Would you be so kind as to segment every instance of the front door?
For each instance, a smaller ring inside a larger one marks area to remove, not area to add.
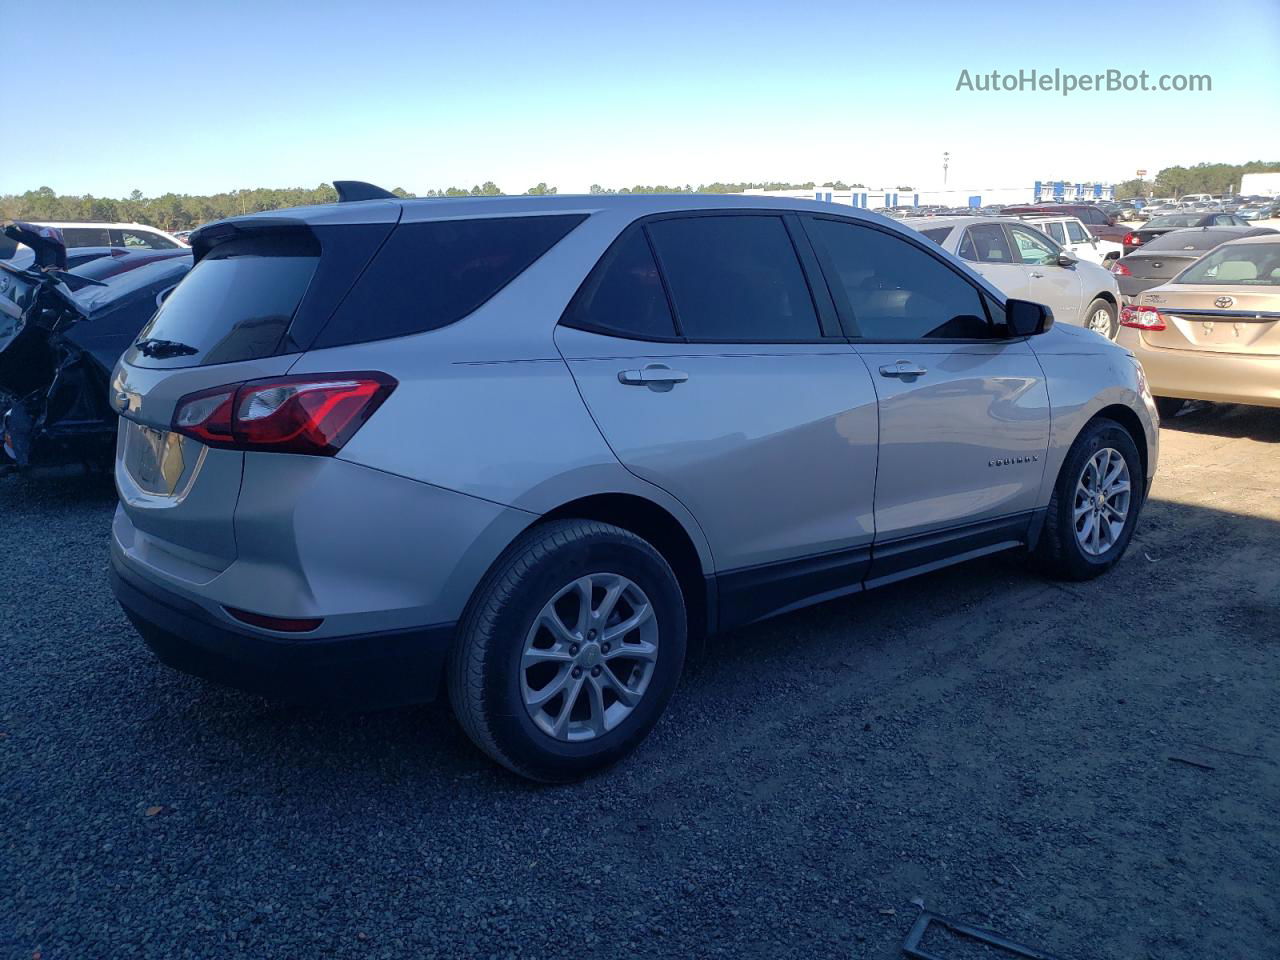
[[[750,619],[815,594],[858,587],[866,570],[872,537],[877,438],[876,392],[864,365],[840,334],[828,299],[815,299],[793,239],[800,226],[777,214],[663,217],[629,229],[610,248],[569,307],[555,338],[590,411],[619,460],[633,473],[679,498],[701,525],[713,553],[721,596],[722,627]],[[819,298],[828,297],[813,266]],[[823,310],[831,327],[823,331],[818,311]]]
[[[1079,274],[1074,265],[1064,266],[1058,262],[1063,250],[1048,237],[1029,227],[1019,224],[1006,225],[1015,252],[1028,272],[1031,282],[1029,299],[1050,306],[1056,318],[1066,323],[1079,325],[1083,320],[1082,284]]]
[[[991,315],[997,304],[962,273],[927,248],[888,230],[834,218],[814,217],[806,221],[852,341],[867,367],[879,399],[880,443],[874,507],[876,535],[870,579],[883,579],[966,550],[983,550],[1024,537],[1040,488],[1049,435],[1050,409],[1043,371],[1025,339],[1004,340]]]

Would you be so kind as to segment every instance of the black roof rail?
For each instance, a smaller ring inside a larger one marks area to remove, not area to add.
[[[353,202],[378,199],[397,199],[396,195],[380,187],[363,181],[347,180],[336,180],[332,183],[338,195],[338,203]]]

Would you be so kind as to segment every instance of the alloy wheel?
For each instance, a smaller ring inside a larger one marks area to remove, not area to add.
[[[1108,310],[1101,308],[1093,312],[1088,324],[1088,328],[1093,331],[1101,334],[1111,340],[1114,335],[1112,318]]]
[[[535,724],[545,733],[558,740],[575,742],[595,739],[616,728],[638,706],[653,678],[659,646],[658,625],[653,607],[643,590],[634,581],[615,573],[594,573],[577,578],[557,591],[536,616],[526,637],[519,670],[524,707]]]
[[[1122,534],[1129,512],[1132,493],[1128,465],[1121,453],[1113,448],[1107,447],[1096,452],[1086,463],[1076,484],[1073,508],[1073,523],[1078,544],[1087,555],[1095,557],[1103,555],[1113,547]]]

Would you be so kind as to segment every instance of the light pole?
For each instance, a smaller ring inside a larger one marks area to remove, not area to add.
[[[944,151],[943,156],[944,186],[947,182],[947,175],[949,160],[951,156],[949,152]]]

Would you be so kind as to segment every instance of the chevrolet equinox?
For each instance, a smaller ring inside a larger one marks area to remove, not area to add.
[[[1048,308],[1007,297],[963,262],[913,231],[866,211],[805,200],[701,195],[400,199],[363,183],[340,184],[341,203],[242,216],[206,226],[192,236],[195,265],[119,361],[110,394],[119,416],[111,579],[120,604],[162,662],[193,674],[263,694],[357,708],[423,702],[445,689],[463,729],[484,752],[520,775],[550,781],[578,778],[627,754],[649,733],[673,695],[690,639],[998,551],[1022,548],[1047,576],[1081,580],[1109,571],[1126,551],[1156,467],[1158,421],[1141,367],[1127,350],[1084,328],[1054,324]]]

